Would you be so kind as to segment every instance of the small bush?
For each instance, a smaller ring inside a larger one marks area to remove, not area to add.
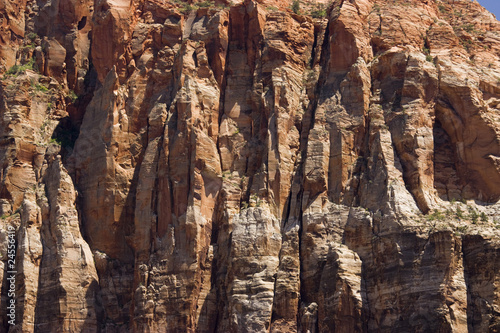
[[[31,49],[33,49],[37,46],[34,44],[28,44],[24,46],[20,49],[24,50]]]
[[[15,65],[8,69],[6,73],[7,75],[11,75],[16,76],[23,73],[27,70],[33,70],[35,65],[35,59],[31,57],[30,61],[23,65]]]
[[[36,33],[32,32],[28,33],[26,36],[29,40],[34,41],[37,37],[38,39],[38,35]]]
[[[433,57],[430,55],[426,55],[426,61],[431,62],[433,62]]]
[[[75,103],[77,101],[78,97],[74,91],[73,90],[69,90],[67,97],[69,97],[72,103]]]
[[[440,212],[437,210],[435,210],[432,214],[428,215],[427,218],[430,221],[432,221],[436,220],[440,221],[444,220],[445,216]]]
[[[484,222],[488,222],[488,218],[486,214],[483,212],[480,214],[481,221]]]
[[[30,70],[34,70],[35,63],[35,59],[33,58],[31,58],[27,63],[19,67],[20,72],[24,72],[29,69]]]
[[[327,13],[325,9],[321,6],[319,8],[311,12],[311,16],[314,18],[322,18],[326,17]]]
[[[292,4],[292,10],[295,14],[299,14],[300,12],[300,4],[299,0],[294,0]]]
[[[19,71],[19,66],[17,65],[15,65],[13,66],[6,71],[6,74],[9,75],[17,75]]]
[[[210,8],[215,6],[215,3],[212,1],[207,0],[199,3],[197,3],[198,7],[203,8]]]
[[[479,216],[479,215],[472,207],[468,207],[469,213],[469,218],[472,220],[473,224],[476,224],[478,220]]]
[[[186,14],[196,9],[197,7],[191,5],[187,3],[186,3],[180,10],[181,13]]]
[[[42,92],[44,93],[49,91],[49,89],[45,86],[41,84],[32,82],[32,86],[35,91]]]

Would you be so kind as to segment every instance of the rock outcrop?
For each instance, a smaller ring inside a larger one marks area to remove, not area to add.
[[[23,1],[14,3],[0,0],[0,73],[0,258],[1,291],[0,331],[27,332],[495,332],[500,329],[499,255],[500,243],[500,23],[476,2],[435,0],[417,1],[359,0],[310,3],[279,1],[208,2],[116,1]],[[6,314],[11,298],[15,300],[16,318],[13,326]],[[15,298],[8,296],[10,271],[15,271]],[[8,240],[15,237],[16,257],[8,256]]]

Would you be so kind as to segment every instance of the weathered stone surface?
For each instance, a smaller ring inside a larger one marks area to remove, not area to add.
[[[28,6],[28,1],[18,1],[14,2],[3,0],[0,3],[0,13],[1,17],[0,26],[0,72],[4,72],[11,67],[16,64],[16,54],[19,48],[22,44],[22,40],[25,35],[25,13],[30,10],[26,7]]]
[[[57,126],[68,117],[60,85],[54,81],[27,70],[25,74],[5,79],[2,85],[3,108],[2,113],[2,163],[3,167],[2,192],[2,225],[5,231],[9,226],[16,228],[17,255],[15,259],[16,268],[9,271],[16,271],[16,324],[9,330],[20,332],[43,330],[48,332],[65,330],[94,331],[98,327],[96,314],[98,281],[91,250],[80,234],[80,223],[76,206],[76,193],[71,179],[62,165],[59,153],[64,153],[70,146],[60,147],[61,141],[68,145],[69,133],[64,137]],[[3,320],[3,328],[10,326]],[[2,298],[2,302],[6,302],[8,298]],[[2,251],[2,255],[6,255],[7,251]]]
[[[266,209],[258,207],[253,207],[243,211],[233,219],[234,228],[232,232],[226,280],[227,285],[226,289],[227,303],[222,320],[217,327],[219,331],[248,332],[267,331],[270,326],[274,294],[275,278],[279,262],[279,255],[281,244],[281,234],[279,228],[279,221]]]
[[[98,326],[96,309],[97,303],[98,279],[90,246],[81,238],[78,216],[75,206],[76,195],[71,178],[64,169],[58,156],[50,165],[44,178],[46,195],[42,192],[37,199],[37,203],[40,208],[42,221],[41,234],[43,249],[40,260],[36,308],[34,314],[35,330],[50,332],[69,331],[94,332]],[[22,271],[31,273],[28,266]],[[25,260],[33,262],[35,258],[29,258]],[[27,317],[26,324],[31,321]]]
[[[500,328],[498,280],[500,169],[500,23],[476,3],[465,0],[443,1],[353,0],[299,4],[298,10],[291,1],[217,1],[218,7],[203,2],[121,1],[61,1],[0,3],[0,73],[6,73],[0,84],[0,274],[1,282],[0,331],[25,332],[87,331],[92,332],[493,332]],[[6,314],[8,228],[16,230],[16,325],[9,327]]]

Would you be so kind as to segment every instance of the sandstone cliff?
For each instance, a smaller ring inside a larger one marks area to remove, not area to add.
[[[335,0],[330,3],[276,1],[200,2],[145,0],[88,0],[0,1],[0,216],[0,274],[1,280],[0,331],[15,332],[498,332],[500,323],[500,22],[477,3],[466,0]],[[7,322],[9,259],[7,252],[9,228],[15,228],[16,325]]]

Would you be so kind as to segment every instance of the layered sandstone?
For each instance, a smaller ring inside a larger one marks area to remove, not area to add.
[[[483,332],[500,330],[499,256],[500,244],[500,22],[475,2],[362,0],[300,3],[299,11],[286,1],[195,3],[148,1],[63,1],[3,3],[0,7],[0,67],[4,76],[0,84],[0,212],[2,297],[0,310],[2,331],[23,332],[371,332],[380,331]],[[7,229],[16,228],[16,326],[6,322]]]

